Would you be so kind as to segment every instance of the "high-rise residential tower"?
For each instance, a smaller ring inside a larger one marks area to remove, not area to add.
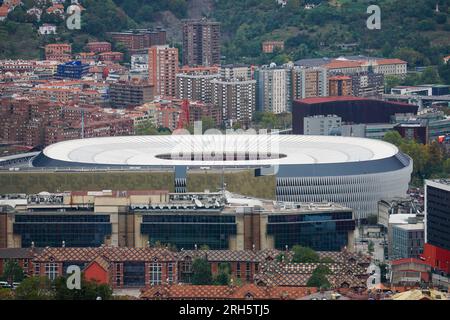
[[[196,66],[205,66],[220,65],[220,60],[221,56],[220,49],[220,23],[208,20],[204,18],[197,20],[184,20],[183,25],[183,65]]]

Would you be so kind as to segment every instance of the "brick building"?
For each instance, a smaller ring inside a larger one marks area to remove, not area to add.
[[[134,132],[133,119],[126,117],[119,118],[116,114],[104,113],[102,109],[98,107],[88,108],[71,106],[64,103],[53,103],[48,100],[36,99],[11,99],[5,98],[0,100],[0,140],[7,142],[12,141],[18,144],[35,147],[47,145],[61,141],[79,138],[83,137],[81,123],[83,117],[85,122],[84,131],[84,137],[91,137],[110,136],[119,135],[132,135]]]
[[[105,41],[103,42],[89,42],[85,47],[88,52],[98,53],[109,52],[113,49],[112,48],[111,43]]]
[[[329,84],[329,96],[351,96],[352,94],[352,78],[349,76],[333,76],[328,78]]]
[[[53,60],[61,62],[67,62],[71,60],[72,48],[71,44],[59,43],[55,43],[57,44],[49,44],[45,46],[45,56],[46,60]]]
[[[109,52],[104,52],[99,54],[98,56],[100,61],[118,62],[123,60],[124,56],[124,54],[120,52],[115,52],[107,51]]]
[[[209,21],[205,18],[201,19],[195,20],[187,20],[183,21],[183,65],[196,66],[205,66],[220,65],[221,53],[221,43],[220,24],[219,22]]]
[[[110,85],[110,102],[112,107],[117,108],[126,108],[132,106],[138,106],[153,100],[155,92],[154,86],[150,84],[142,82],[124,82],[120,81]]]
[[[368,275],[366,271],[371,259],[345,251],[339,252],[320,252],[320,258],[326,258],[331,262],[323,263],[293,263],[281,261],[278,258],[282,252],[287,259],[292,257],[292,252],[283,252],[275,250],[248,250],[244,251],[214,250],[173,251],[164,248],[151,247],[143,248],[134,248],[126,247],[120,248],[103,246],[96,248],[45,248],[27,256],[34,268],[29,268],[30,274],[44,276],[52,280],[64,275],[69,265],[76,265],[80,267],[88,280],[97,280],[114,288],[155,288],[159,286],[167,286],[192,283],[193,263],[196,259],[204,259],[208,262],[213,277],[219,273],[219,268],[226,263],[229,267],[231,279],[250,285],[251,284],[267,288],[274,287],[291,288],[307,288],[307,282],[316,268],[320,265],[326,265],[332,271],[327,277],[333,289],[345,288],[354,290],[365,288]],[[2,251],[7,249],[0,249],[0,257]]]
[[[166,36],[166,31],[160,28],[156,28],[155,30],[143,29],[138,29],[121,32],[111,32],[110,34],[113,40],[125,46],[130,53],[137,53],[143,49],[147,49],[153,46],[165,45],[167,43]]]
[[[149,79],[149,84],[155,87],[155,94],[164,97],[176,97],[176,76],[178,72],[179,61],[178,60],[178,49],[167,46],[153,46],[148,51]]]
[[[284,50],[284,41],[264,41],[262,44],[262,49],[264,53],[273,53],[276,49],[280,50]]]
[[[19,266],[23,269],[25,275],[29,276],[33,275],[34,265],[33,260],[36,254],[41,253],[43,249],[37,248],[0,248],[0,275],[4,274],[3,273],[5,264],[9,261],[17,262]]]

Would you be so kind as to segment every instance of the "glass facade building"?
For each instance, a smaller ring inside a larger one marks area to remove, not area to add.
[[[206,245],[211,249],[228,249],[230,236],[236,235],[237,227],[235,216],[221,215],[199,215],[195,214],[185,215],[176,215],[168,213],[161,215],[147,215],[143,216],[143,221],[141,225],[141,233],[149,236],[150,243],[172,244],[178,249],[192,249],[197,245],[199,249],[201,246]]]
[[[355,222],[351,212],[336,212],[328,213],[306,214],[275,215],[268,217],[267,234],[273,236],[276,249],[284,250],[287,245],[290,249],[295,245],[306,246],[318,251],[338,251],[348,244],[349,233],[355,229]]]
[[[426,214],[427,242],[429,244],[446,250],[450,250],[450,182],[444,183],[428,182],[426,189]]]
[[[57,214],[35,214],[30,213],[24,214],[16,215],[13,227],[14,234],[21,235],[21,247],[31,247],[32,243],[37,247],[62,247],[63,240],[66,247],[99,247],[104,243],[105,237],[111,235],[112,229],[109,215],[77,214],[55,213]]]
[[[423,252],[424,242],[424,227],[423,223],[416,223],[418,224],[395,225],[393,226],[392,249],[392,259],[415,258],[419,258]]]

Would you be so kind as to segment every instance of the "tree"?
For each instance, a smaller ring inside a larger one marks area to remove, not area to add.
[[[54,291],[52,288],[52,282],[46,277],[39,277],[31,277],[24,279],[16,289],[15,293],[16,299],[21,300],[50,300],[54,298]]]
[[[404,153],[410,156],[413,160],[413,185],[422,185],[424,179],[430,178],[434,176],[438,177],[442,176],[443,177],[448,176],[447,163],[448,158],[445,151],[437,142],[433,142],[429,145],[425,145],[413,140],[403,139],[397,131],[390,131],[384,137],[384,141],[385,141],[395,144]]]
[[[23,6],[16,6],[15,9],[8,14],[8,19],[11,19],[9,20],[22,23],[26,22],[27,16],[26,11],[21,7]]]
[[[20,267],[16,261],[15,261],[10,260],[5,263],[2,278],[9,282],[11,284],[14,282],[20,282],[22,281],[24,277],[24,273],[22,268]]]
[[[158,129],[156,127],[152,121],[149,120],[142,123],[136,127],[135,132],[136,135],[158,135],[159,133]]]
[[[292,262],[295,263],[315,263],[320,262],[320,258],[319,254],[312,249],[307,247],[299,246],[301,245],[295,245],[292,250],[294,254],[293,255]]]
[[[195,285],[210,285],[212,282],[212,277],[211,268],[207,260],[203,258],[198,258],[193,261],[192,268],[192,284]]]
[[[438,71],[433,67],[427,67],[423,72],[421,75],[421,83],[432,84],[437,84],[441,82]]]
[[[230,283],[231,275],[231,267],[229,263],[222,263],[220,264],[219,265],[219,271],[217,275],[215,276],[214,280],[214,284],[217,285],[227,285]]]
[[[14,294],[13,290],[10,289],[0,288],[0,301],[3,300],[13,300],[14,298]]]
[[[60,300],[96,300],[100,296],[103,300],[107,300],[111,299],[112,293],[112,289],[108,285],[104,284],[100,284],[94,281],[87,281],[83,275],[81,282],[81,290],[72,290],[68,289],[67,284],[67,277],[60,277],[55,280],[55,299]]]
[[[313,272],[311,276],[308,280],[307,285],[309,287],[314,287],[327,289],[331,287],[331,286],[326,276],[329,274],[331,274],[331,270],[327,267],[323,265],[319,265]]]
[[[442,82],[446,83],[450,83],[450,62],[448,62],[440,65],[438,69],[440,78],[441,78]]]

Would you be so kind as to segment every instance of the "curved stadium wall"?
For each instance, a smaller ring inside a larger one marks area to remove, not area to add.
[[[357,218],[364,218],[377,212],[377,202],[383,198],[406,196],[412,170],[412,160],[389,143],[370,139],[343,137],[282,135],[278,136],[258,135],[194,136],[156,136],[99,138],[65,141],[48,147],[33,160],[33,165],[38,167],[81,168],[114,168],[150,170],[171,170],[175,172],[176,191],[183,192],[188,171],[208,171],[218,174],[230,171],[254,169],[256,176],[272,174],[276,176],[276,197],[278,201],[299,202],[315,202],[326,201],[340,203],[353,209]],[[177,151],[176,146],[182,146],[184,157]],[[225,160],[227,155],[231,155],[230,159]],[[228,144],[234,147],[229,150]],[[274,146],[276,150],[268,150]]]

